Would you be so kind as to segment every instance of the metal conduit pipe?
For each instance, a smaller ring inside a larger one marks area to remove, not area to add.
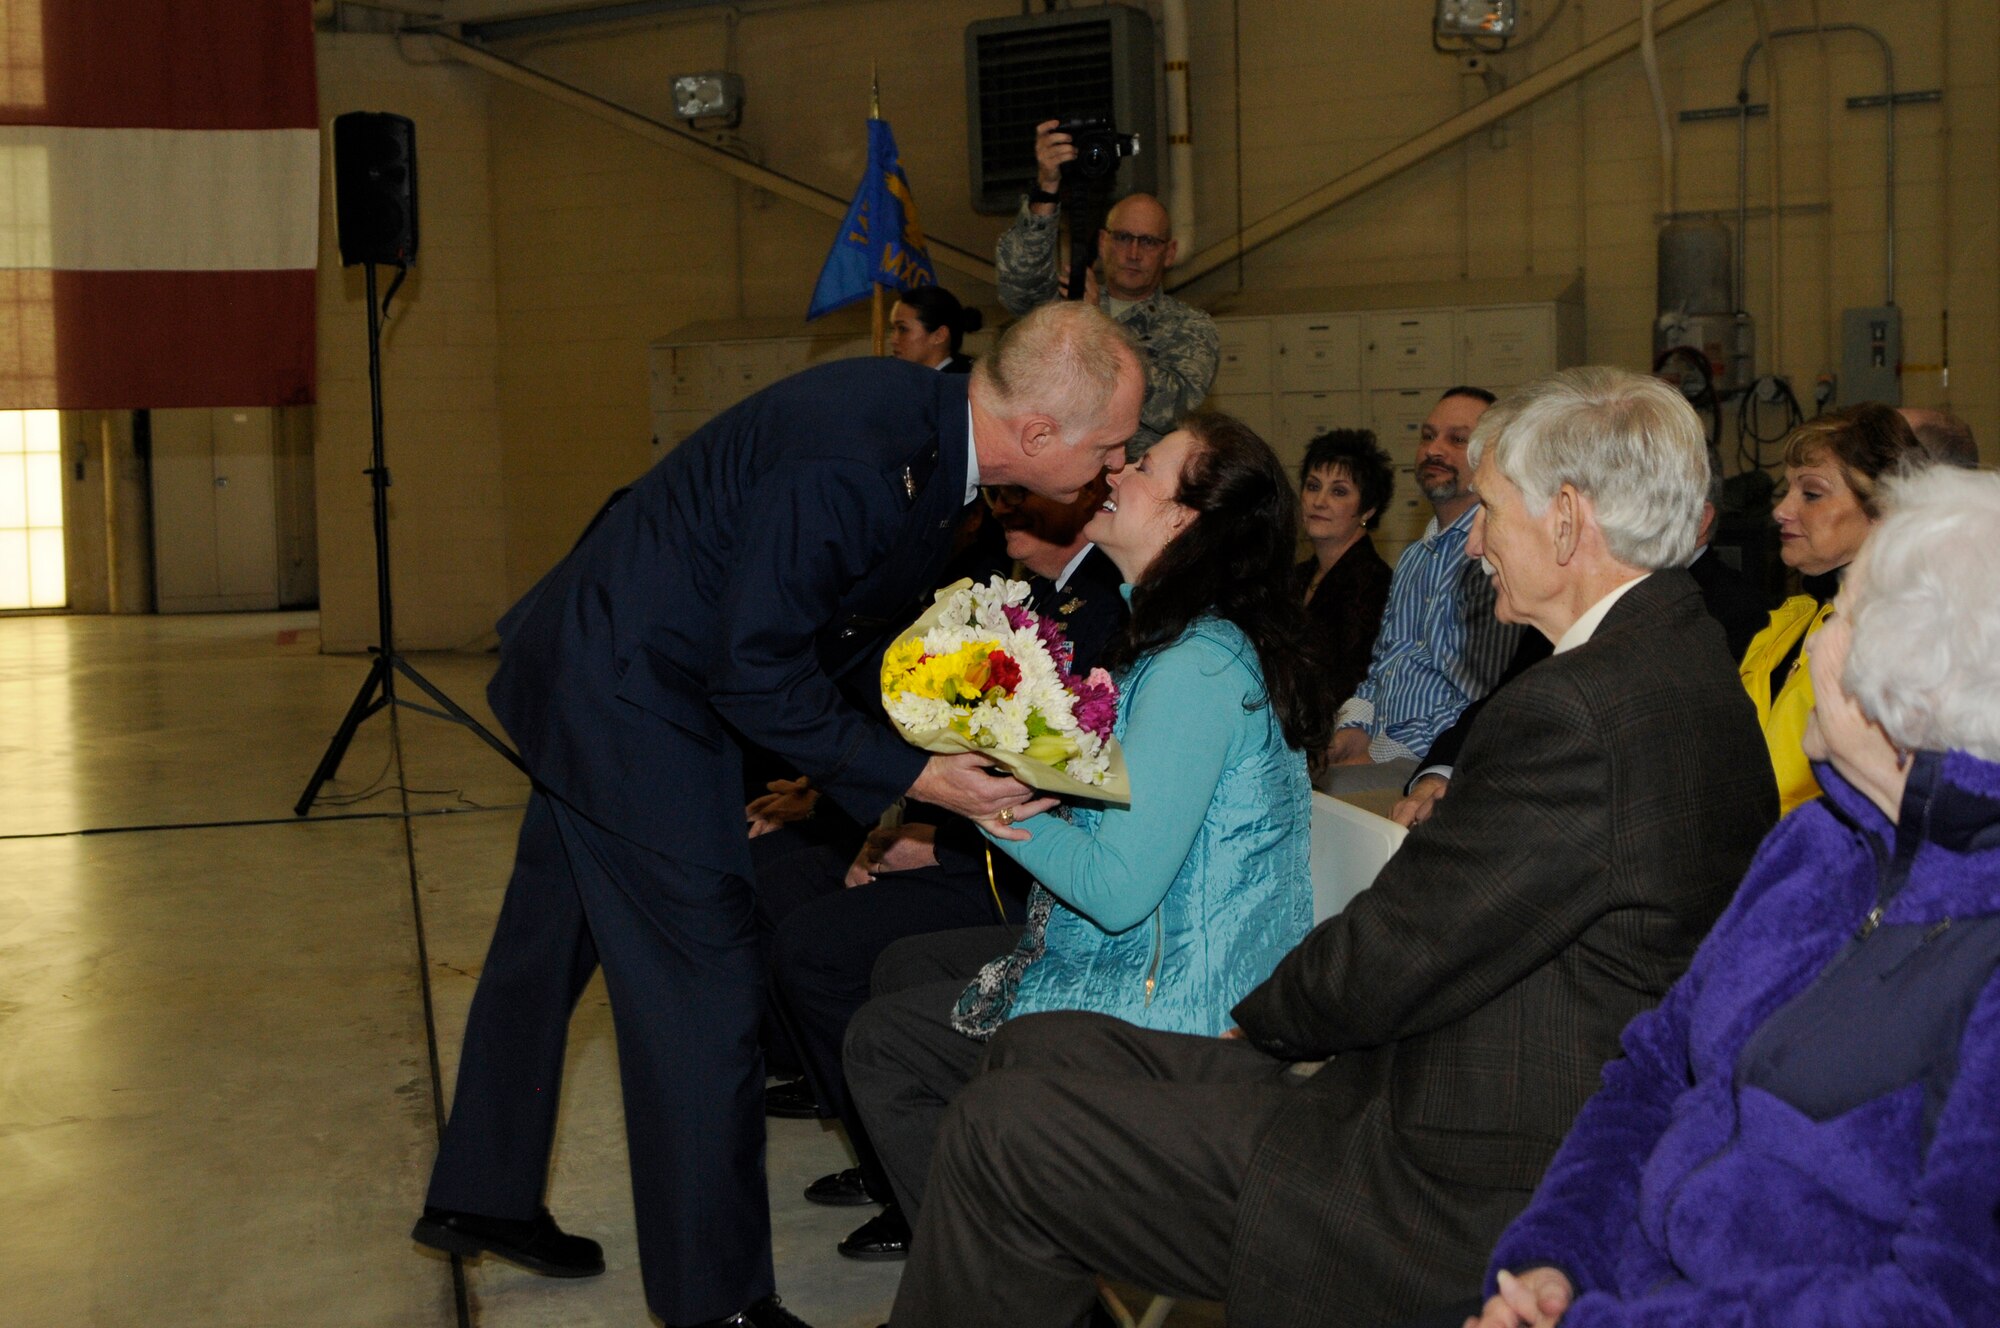
[[[1856,33],[1874,41],[1881,54],[1884,72],[1885,124],[1885,250],[1884,259],[1885,305],[1895,304],[1896,251],[1895,240],[1895,82],[1892,47],[1880,32],[1860,24],[1835,23],[1775,29],[1769,33],[1770,40],[1842,32]],[[1749,90],[1748,79],[1753,59],[1766,44],[1761,37],[1748,47],[1740,65],[1737,99],[1739,108],[1736,288],[1739,301],[1743,298],[1744,264],[1744,231],[1747,224],[1747,171]],[[1780,223],[1775,198],[1771,223],[1775,227]],[[1774,137],[1771,150],[1775,153],[1782,149]]]
[[[1165,62],[1169,188],[1166,203],[1171,225],[1171,233],[1183,252],[1193,253],[1195,242],[1195,220],[1189,50],[1187,0],[1162,0],[1162,20]]]
[[[1639,47],[1641,26],[1636,19],[1586,43],[1495,95],[1430,127],[1253,223],[1178,264],[1170,273],[1172,289],[1179,290],[1343,203],[1365,193],[1474,134],[1517,112]],[[1724,0],[1659,0],[1654,27],[1658,35],[1717,7]]]
[[[1655,28],[1655,0],[1641,0],[1641,56],[1655,113],[1661,153],[1661,210],[1670,217],[1677,209],[1676,167],[1674,137],[1659,68]]]

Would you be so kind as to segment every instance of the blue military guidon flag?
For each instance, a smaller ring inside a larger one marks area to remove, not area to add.
[[[868,297],[875,283],[901,290],[936,284],[936,275],[888,121],[869,119],[869,163],[817,281],[807,316],[809,320]]]

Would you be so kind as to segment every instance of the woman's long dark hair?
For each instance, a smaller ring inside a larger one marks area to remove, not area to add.
[[[1318,752],[1330,740],[1333,715],[1305,614],[1292,587],[1290,574],[1298,540],[1298,505],[1284,467],[1266,443],[1240,420],[1218,413],[1195,413],[1179,423],[1196,441],[1184,465],[1176,497],[1195,517],[1144,570],[1131,595],[1132,618],[1124,635],[1108,652],[1107,664],[1119,668],[1176,641],[1200,616],[1225,618],[1243,631],[1257,652],[1267,698],[1290,746]]]

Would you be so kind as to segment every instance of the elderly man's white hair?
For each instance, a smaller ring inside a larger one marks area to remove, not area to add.
[[[1102,425],[1125,367],[1139,363],[1137,346],[1128,330],[1091,305],[1078,301],[1051,301],[1008,326],[991,352],[977,361],[972,372],[992,389],[1002,414],[1045,413],[1057,421],[1067,442]]]
[[[1591,500],[1610,554],[1621,563],[1650,570],[1685,565],[1692,553],[1710,477],[1706,443],[1700,420],[1680,392],[1657,378],[1610,367],[1579,367],[1542,377],[1504,398],[1482,416],[1472,434],[1469,456],[1475,466],[1489,447],[1498,471],[1521,490],[1528,509],[1539,516],[1566,482]]]
[[[1889,483],[1884,518],[1864,545],[1860,578],[1848,605],[1853,635],[1843,674],[1843,685],[1897,746],[1909,750],[1963,750],[1986,761],[2000,761],[2000,541],[2000,473],[1933,466]]]

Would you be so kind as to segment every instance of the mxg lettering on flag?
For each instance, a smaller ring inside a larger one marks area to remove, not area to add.
[[[876,283],[899,291],[936,284],[936,275],[889,124],[882,119],[869,119],[869,161],[817,282],[807,316],[809,320],[868,297]]]

